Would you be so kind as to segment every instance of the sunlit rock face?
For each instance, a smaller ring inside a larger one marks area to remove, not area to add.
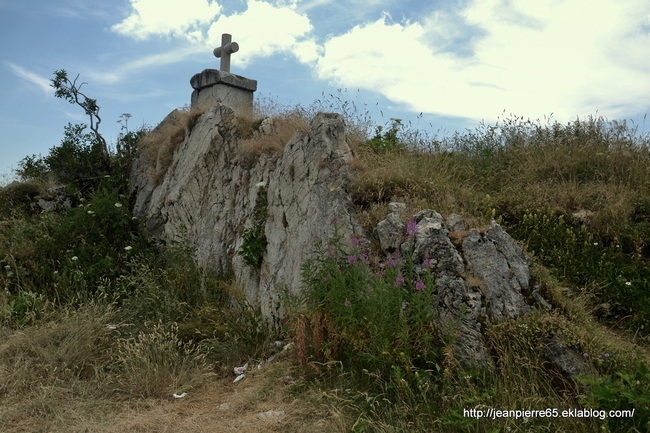
[[[344,119],[338,114],[319,113],[312,120],[307,131],[297,131],[280,152],[271,156],[263,154],[253,161],[237,149],[241,141],[234,112],[226,106],[217,105],[203,114],[174,150],[172,162],[158,186],[150,175],[153,161],[140,157],[132,167],[132,186],[136,194],[134,215],[142,220],[149,235],[163,241],[184,240],[196,249],[196,259],[200,265],[221,272],[232,273],[237,286],[253,306],[260,308],[263,315],[272,321],[283,315],[279,297],[283,288],[300,289],[300,266],[313,250],[315,238],[327,239],[332,233],[333,221],[337,222],[341,234],[348,237],[362,231],[354,217],[349,191],[352,172],[347,163],[352,157],[346,138]],[[244,241],[244,230],[260,222],[259,212],[263,207],[266,215],[261,221],[267,244],[259,267],[248,265],[239,253]]]

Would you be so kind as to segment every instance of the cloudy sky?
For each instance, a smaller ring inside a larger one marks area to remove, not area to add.
[[[285,104],[309,104],[330,94],[368,111],[379,125],[396,116],[430,132],[475,129],[481,120],[492,123],[511,114],[532,119],[549,117],[562,122],[593,115],[632,120],[649,129],[642,116],[650,112],[650,0],[426,0],[67,0],[0,0],[0,79],[3,84],[0,102],[0,172],[5,172],[27,154],[45,154],[61,140],[65,124],[89,121],[80,108],[55,98],[49,84],[55,70],[66,69],[72,77],[79,73],[85,93],[98,100],[102,122],[100,130],[113,143],[121,127],[117,122],[122,113],[132,114],[128,127],[155,126],[170,110],[190,103],[190,77],[204,69],[220,67],[211,50],[220,45],[221,33],[231,33],[241,49],[231,57],[231,72],[259,81],[256,96],[270,98]]]

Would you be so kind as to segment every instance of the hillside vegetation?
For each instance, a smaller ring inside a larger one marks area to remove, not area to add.
[[[177,429],[201,432],[242,431],[413,432],[650,432],[650,374],[647,370],[650,317],[650,136],[624,123],[595,117],[563,124],[533,122],[515,117],[438,140],[393,120],[382,128],[372,126],[354,106],[335,97],[329,104],[320,101],[313,107],[281,107],[269,102],[258,106],[258,121],[240,127],[245,151],[253,158],[282,151],[282,143],[296,128],[304,128],[315,109],[328,108],[346,115],[357,175],[351,191],[359,219],[375,244],[363,251],[355,239],[338,239],[314,245],[314,255],[303,265],[304,291],[284,294],[289,315],[281,329],[269,329],[233,286],[230,276],[198,268],[192,260],[193,250],[181,239],[166,245],[150,244],[130,210],[133,202],[126,176],[132,156],[171,143],[145,130],[123,132],[107,160],[95,134],[86,134],[83,125],[67,126],[63,141],[45,157],[27,156],[16,173],[22,180],[0,189],[0,424],[3,432],[170,431]],[[450,345],[430,316],[429,299],[435,295],[435,281],[409,281],[409,255],[395,268],[380,255],[371,229],[387,215],[387,203],[396,200],[408,203],[414,211],[431,208],[445,215],[455,211],[477,228],[497,220],[533,258],[532,278],[555,308],[488,326],[485,334],[495,367],[488,371],[462,371]],[[544,336],[556,334],[585,357],[589,375],[572,379],[553,367],[539,352]],[[49,187],[63,185],[72,206],[43,214],[32,206],[36,198],[55,195]],[[352,316],[346,293],[373,274],[374,293]],[[468,410],[547,410],[551,416],[476,418]],[[412,291],[413,315],[400,315],[401,303],[393,294],[402,286]],[[276,140],[256,132],[262,117],[276,117]],[[262,364],[262,368],[234,384],[233,367]],[[268,364],[276,340],[295,343]],[[592,409],[591,416],[553,416],[553,411]],[[282,408],[280,418],[268,420],[257,413]],[[175,129],[191,128],[197,115],[189,115]],[[634,411],[633,416],[609,417],[609,411]],[[354,255],[341,245],[352,243]]]

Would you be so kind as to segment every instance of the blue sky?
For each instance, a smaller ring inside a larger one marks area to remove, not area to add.
[[[430,132],[474,129],[482,120],[489,124],[511,114],[532,119],[548,117],[564,122],[592,115],[631,120],[650,130],[642,117],[650,111],[650,0],[456,0],[231,0],[0,0],[0,79],[3,84],[0,102],[0,173],[5,173],[27,154],[47,154],[49,148],[60,143],[66,123],[88,123],[81,109],[55,97],[49,83],[56,69],[66,69],[72,77],[79,73],[85,93],[99,101],[102,133],[113,144],[120,130],[119,115],[130,112],[130,130],[144,124],[154,126],[172,110],[190,102],[192,75],[208,68],[220,68],[211,50],[220,45],[221,33],[231,33],[241,49],[231,57],[231,72],[259,81],[256,96],[272,97],[282,103],[307,105],[331,93],[368,110],[379,125],[396,116]]]

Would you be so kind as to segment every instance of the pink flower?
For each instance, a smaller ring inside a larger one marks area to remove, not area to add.
[[[420,280],[416,282],[415,289],[416,290],[420,291],[425,289],[425,283],[422,281]]]
[[[397,277],[395,281],[395,287],[399,287],[405,284],[405,280],[404,278],[400,276],[401,277]]]
[[[357,257],[354,255],[349,255],[348,258],[348,263],[353,264],[353,265],[357,263]]]
[[[347,298],[344,303],[345,308],[346,307],[350,307],[351,305],[351,303]]]
[[[430,268],[433,263],[433,260],[428,258],[426,258],[423,262],[424,267],[429,268]]]
[[[395,260],[391,258],[388,258],[386,264],[387,262],[387,266],[391,268],[395,266]]]
[[[416,221],[412,220],[407,225],[407,235],[410,236],[413,234],[417,233],[417,225]]]
[[[350,240],[352,246],[354,246],[355,247],[360,245],[360,240],[358,238],[354,237]]]

